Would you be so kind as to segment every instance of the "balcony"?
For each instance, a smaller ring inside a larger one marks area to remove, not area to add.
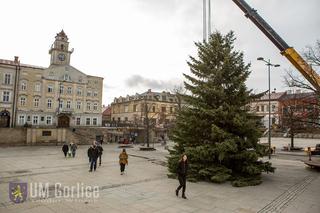
[[[64,114],[70,114],[74,113],[74,108],[61,108],[57,109],[57,114],[63,113]]]

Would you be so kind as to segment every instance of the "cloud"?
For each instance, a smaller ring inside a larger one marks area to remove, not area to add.
[[[143,77],[139,75],[132,75],[131,77],[127,78],[125,82],[127,87],[134,88],[141,87],[149,89],[163,90],[172,89],[176,86],[182,84],[182,81],[179,79],[159,80],[147,78]]]

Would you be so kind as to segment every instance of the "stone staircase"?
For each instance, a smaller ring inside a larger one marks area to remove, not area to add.
[[[67,142],[72,142],[76,144],[80,144],[83,145],[88,144],[86,145],[92,144],[93,141],[96,140],[96,135],[104,135],[105,139],[107,134],[107,129],[103,128],[91,128],[85,127],[87,128],[78,128],[72,129],[74,128],[69,128],[67,131],[67,138],[66,136]]]

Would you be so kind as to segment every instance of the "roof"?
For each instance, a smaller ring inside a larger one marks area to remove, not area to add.
[[[279,93],[275,92],[271,92],[273,93],[270,93],[270,100],[279,100],[282,96],[286,94],[286,92],[277,92]],[[269,94],[267,93],[261,97],[258,101],[264,101],[269,100]]]
[[[8,65],[10,66],[14,66],[18,65],[15,61],[3,59],[0,59],[0,64]],[[20,63],[20,67],[32,68],[37,69],[46,69],[46,67],[44,67],[32,65]]]
[[[312,99],[317,97],[317,95],[313,92],[309,92],[305,93],[301,93],[285,94],[285,95],[281,97],[281,101],[285,101],[295,99],[303,99],[312,98]]]
[[[58,33],[57,33],[56,37],[63,37],[67,39],[68,39],[68,38],[63,29]]]
[[[105,116],[110,116],[111,114],[111,107],[109,106],[103,111],[102,115]]]

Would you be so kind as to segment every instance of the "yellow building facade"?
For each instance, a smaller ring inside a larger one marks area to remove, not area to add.
[[[150,88],[147,92],[130,96],[115,98],[113,103],[111,105],[111,118],[112,122],[125,123],[140,123],[148,117],[148,119],[153,121],[155,126],[160,126],[166,123],[174,121],[175,117],[175,112],[178,106],[177,101],[177,96],[168,92],[153,92]]]

